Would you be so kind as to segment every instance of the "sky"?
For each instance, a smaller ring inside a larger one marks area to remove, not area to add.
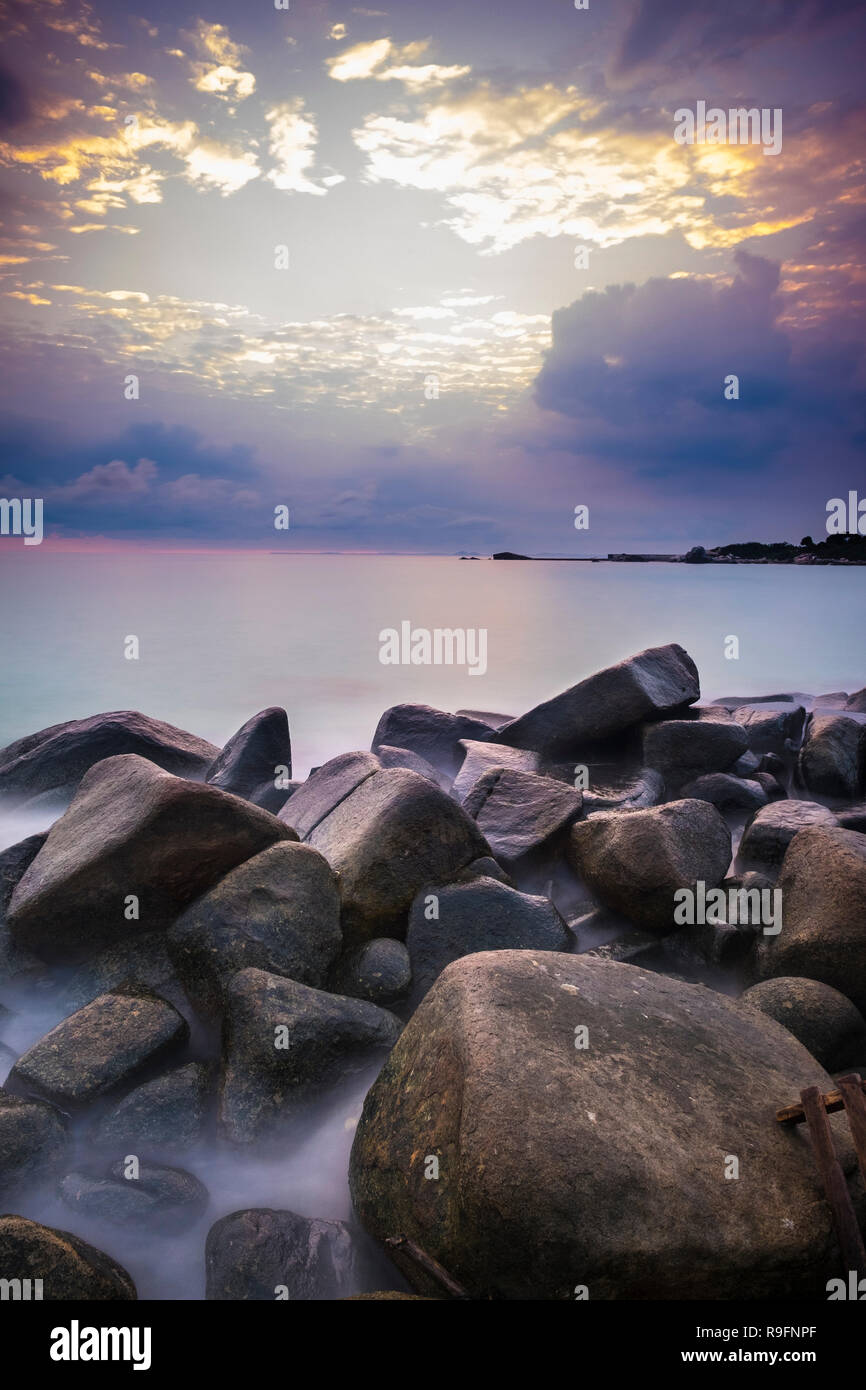
[[[866,485],[863,461],[866,6],[853,0],[593,0],[579,11],[572,0],[382,0],[382,8],[299,0],[128,3],[0,0],[0,444],[0,497],[42,497],[46,543],[58,547],[134,546],[457,553],[601,554],[823,535],[828,499]],[[677,142],[675,112],[698,104],[781,111],[782,150],[769,156],[760,144]],[[289,508],[289,530],[274,529],[275,507]],[[575,529],[575,507],[588,507],[589,528]],[[728,376],[739,378],[739,399],[725,399]]]

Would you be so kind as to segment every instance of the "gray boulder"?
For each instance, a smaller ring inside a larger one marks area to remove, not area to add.
[[[529,750],[518,749],[494,742],[465,739],[460,741],[460,745],[465,751],[465,756],[451,788],[452,794],[461,803],[483,775],[497,767],[530,773],[539,771],[539,755]]]
[[[570,832],[568,856],[573,869],[583,877],[593,895],[605,906],[622,915],[637,926],[661,934],[674,930],[675,893],[682,888],[694,890],[698,881],[703,881],[708,889],[717,887],[724,878],[731,860],[731,833],[717,809],[703,800],[680,800],[644,810],[600,813],[575,825]]]
[[[278,812],[287,801],[287,782],[291,779],[292,765],[291,745],[288,718],[285,710],[279,707],[270,707],[253,716],[229,740],[207,771],[206,779],[208,783],[262,807],[273,813]]]
[[[583,794],[568,785],[550,778],[506,768],[494,767],[480,778],[464,797],[463,808],[477,823],[494,856],[508,867],[531,855],[553,851],[562,840],[571,825],[581,816]]]
[[[823,981],[848,997],[862,1014],[866,1014],[866,837],[855,831],[817,826],[799,831],[788,848],[778,883],[783,902],[783,926],[778,936],[760,938],[756,963],[758,980],[791,976]]]
[[[326,859],[309,845],[284,841],[269,847],[237,867],[187,909],[168,931],[168,948],[188,994],[202,1012],[212,1015],[221,1012],[225,983],[238,971],[250,966],[317,986],[322,985],[341,948],[340,899],[337,883]]]
[[[812,1084],[831,1090],[832,1080],[793,1036],[772,1020],[718,993],[619,963],[568,955],[508,951],[471,956],[449,966],[413,1016],[366,1098],[350,1161],[350,1186],[357,1216],[377,1241],[397,1232],[417,1242],[477,1299],[572,1300],[581,1285],[592,1300],[825,1298],[826,1279],[837,1272],[838,1256],[830,1216],[809,1144],[774,1122],[774,1112]],[[832,1117],[842,1162],[852,1172],[855,1159],[846,1126]],[[417,1269],[406,1265],[405,1273],[421,1293],[433,1289]],[[740,1158],[741,1181],[725,1181],[728,1155]],[[439,1181],[425,1177],[429,1154],[439,1158]]]
[[[138,1225],[162,1234],[179,1235],[195,1223],[207,1208],[210,1196],[200,1180],[184,1170],[148,1162],[138,1162],[134,1170],[127,1157],[112,1164],[104,1175],[74,1170],[64,1178],[59,1187],[60,1196],[66,1205],[88,1217],[121,1226]]]
[[[866,1020],[849,998],[828,985],[808,978],[780,977],[763,981],[746,990],[741,998],[741,1003],[757,1009],[786,1027],[829,1072],[836,1072],[866,1060]]]
[[[136,1087],[103,1115],[95,1128],[94,1141],[101,1148],[123,1148],[123,1152],[182,1151],[191,1147],[201,1139],[205,1125],[209,1086],[209,1069],[203,1063],[191,1062]]]
[[[408,993],[412,980],[411,962],[406,946],[393,938],[375,938],[345,955],[338,963],[329,982],[329,989],[334,993],[384,1006],[401,998]]]
[[[589,787],[583,791],[584,813],[589,816],[604,810],[630,810],[643,809],[657,805],[663,800],[665,792],[664,781],[659,773],[651,769],[641,769],[637,773],[623,772],[619,774],[607,767],[596,777],[591,766]]]
[[[401,704],[388,709],[379,720],[371,745],[372,751],[377,752],[382,745],[409,749],[423,757],[439,771],[453,777],[458,770],[463,757],[459,742],[463,739],[484,740],[491,732],[490,726],[480,720],[441,711],[427,705]]]
[[[753,811],[769,803],[767,793],[758,780],[745,779],[718,772],[704,775],[687,784],[682,790],[682,798],[704,800],[721,809],[725,809]]]
[[[409,749],[380,745],[377,754],[381,767],[386,768],[402,767],[412,771],[425,778],[441,789],[447,791],[450,786],[450,779],[441,773],[425,758]]]
[[[825,807],[813,802],[788,800],[770,804],[758,810],[746,825],[740,844],[738,857],[743,860],[773,865],[781,864],[793,836],[806,827],[817,826],[833,827],[837,824],[835,815]]]
[[[68,1142],[67,1123],[63,1114],[53,1106],[31,1097],[20,1097],[0,1088],[0,1190],[4,1193],[23,1188],[57,1174],[64,1163]]]
[[[453,961],[472,953],[510,949],[541,951],[566,951],[573,940],[564,920],[549,899],[519,892],[493,879],[480,879],[471,883],[445,885],[419,894],[412,906],[407,937],[407,945],[412,966],[413,986],[411,1000],[413,1007],[425,996],[443,970]]]
[[[381,770],[381,764],[376,756],[364,751],[341,754],[312,772],[308,780],[296,790],[279,814],[279,819],[293,827],[299,839],[306,840],[319,823],[323,820],[366,780]]]
[[[854,830],[861,832],[866,832],[866,804],[862,804],[839,809],[836,813],[838,824],[843,828]]]
[[[728,770],[748,748],[745,730],[736,722],[713,719],[687,720],[665,720],[645,727],[643,738],[644,759],[647,766],[656,769],[663,778],[669,796],[701,775]]]
[[[127,1271],[111,1258],[71,1233],[42,1225],[17,1215],[2,1215],[0,1219],[0,1269],[7,1280],[42,1280],[42,1300],[60,1302],[79,1301],[131,1301],[137,1298],[135,1286]]]
[[[850,695],[844,704],[847,710],[859,713],[866,713],[866,687]]]
[[[844,715],[811,715],[798,759],[798,773],[803,784],[812,794],[854,801],[862,792],[866,783],[866,726]]]
[[[179,777],[202,779],[219,750],[213,745],[171,725],[128,710],[100,714],[43,729],[0,750],[0,794],[31,798],[49,791],[63,797],[74,793],[85,774],[97,763],[117,755],[134,754]]]
[[[549,757],[568,756],[595,742],[617,734],[655,716],[666,715],[682,706],[694,703],[700,696],[698,672],[690,656],[677,644],[649,649],[592,676],[499,729],[496,734],[497,741],[515,747],[532,749]]]
[[[330,994],[254,968],[240,971],[228,984],[224,1030],[224,1058],[219,1111],[222,1132],[233,1142],[244,1143],[269,1135],[314,1084],[329,1083],[367,1059],[372,1052],[390,1049],[400,1032],[400,1021],[371,1003]]]
[[[61,1022],[19,1058],[8,1080],[65,1108],[79,1107],[136,1079],[144,1068],[166,1057],[188,1040],[189,1029],[184,1019],[169,1002],[151,995],[105,994]]]
[[[165,934],[161,932],[145,932],[139,937],[128,937],[111,946],[106,947],[76,967],[62,984],[60,993],[66,1007],[71,1012],[79,1009],[101,995],[118,991],[180,996],[183,990],[168,952]]]
[[[349,1227],[343,1222],[310,1219],[292,1212],[267,1209],[246,1209],[221,1218],[209,1231],[205,1249],[207,1301],[327,1301],[344,1298],[356,1289],[359,1275],[355,1242]]]
[[[144,931],[163,930],[191,902],[231,869],[275,842],[294,838],[292,830],[267,812],[218,789],[175,777],[139,756],[112,757],[89,770],[67,812],[53,826],[46,841],[16,887],[8,909],[8,922],[15,940],[42,955],[60,957],[79,955]],[[137,917],[129,918],[130,899],[137,899]]]
[[[780,708],[769,708],[765,703],[757,705],[746,704],[735,709],[733,713],[734,720],[746,730],[749,749],[758,754],[773,753],[783,755],[790,743],[797,744],[802,736],[806,711],[803,706],[786,703]]]

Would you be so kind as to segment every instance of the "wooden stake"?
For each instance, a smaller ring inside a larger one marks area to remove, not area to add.
[[[817,1165],[823,1182],[846,1272],[854,1271],[860,1277],[866,1274],[866,1253],[845,1177],[837,1158],[827,1117],[826,1100],[816,1085],[801,1091],[801,1102],[812,1141]]]
[[[801,1103],[797,1103],[779,1110],[776,1114],[776,1120],[781,1124],[788,1125],[804,1123],[806,1117]],[[837,1090],[826,1094],[822,1097],[826,1113],[833,1113],[845,1109],[845,1102],[841,1091]],[[854,1081],[859,1083],[862,1089],[866,1094],[866,1081],[854,1076]]]
[[[839,1079],[839,1087],[844,1099],[845,1106],[863,1180],[866,1186],[866,1098],[860,1076],[852,1074]]]
[[[451,1297],[458,1300],[469,1301],[471,1296],[439,1263],[416,1244],[403,1235],[385,1239],[386,1246],[405,1255],[449,1293]]]

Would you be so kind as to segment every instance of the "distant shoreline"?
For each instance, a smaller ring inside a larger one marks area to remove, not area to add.
[[[508,551],[495,553],[490,556],[460,556],[465,560],[491,559],[542,562],[623,563],[650,563],[654,562],[696,564],[737,565],[862,566],[866,565],[866,555],[825,555],[791,546],[789,555],[779,553],[739,555],[707,551],[697,546],[685,554],[657,553],[610,553],[605,556],[530,556]],[[851,549],[858,551],[866,547],[852,545]],[[781,548],[767,546],[761,548],[771,551]],[[752,549],[745,546],[729,548]]]

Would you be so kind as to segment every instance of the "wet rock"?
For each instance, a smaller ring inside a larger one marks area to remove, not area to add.
[[[359,1275],[356,1246],[350,1228],[343,1222],[310,1219],[292,1212],[267,1209],[249,1209],[233,1213],[216,1222],[208,1234],[205,1251],[207,1283],[205,1299],[216,1301],[325,1301],[346,1297],[357,1285]]]
[[[613,775],[608,771],[597,781],[591,777],[589,788],[583,791],[584,812],[587,817],[603,810],[636,810],[658,805],[664,798],[665,790],[663,778],[659,773],[651,769],[642,769],[636,776],[625,773],[620,776]]]
[[[746,733],[741,726],[733,722],[682,719],[665,721],[645,726],[643,738],[644,760],[662,775],[668,795],[673,795],[678,789],[705,774],[728,770],[747,749]]]
[[[773,1122],[774,1110],[812,1083],[829,1090],[830,1078],[791,1034],[769,1019],[717,993],[618,963],[562,954],[501,952],[470,956],[449,966],[413,1017],[367,1096],[350,1159],[350,1187],[358,1217],[377,1241],[397,1232],[417,1242],[477,1298],[574,1300],[575,1284],[585,1285],[591,1299],[695,1299],[820,1297],[839,1260],[830,1217],[809,1145]],[[748,1154],[750,1181],[724,1182],[725,1154]],[[846,1170],[855,1166],[850,1138],[835,1117],[831,1121]],[[426,1155],[439,1158],[441,1181],[425,1178]],[[419,1271],[405,1268],[412,1285],[423,1293],[429,1286]],[[588,1046],[575,1047],[585,1028]]]
[[[163,1234],[181,1234],[197,1221],[207,1208],[209,1195],[204,1185],[191,1174],[183,1170],[154,1163],[142,1162],[128,1156],[111,1165],[105,1174],[75,1171],[68,1174],[59,1185],[60,1196],[66,1205],[87,1217],[123,1226],[138,1225]]]
[[[452,787],[452,795],[462,803],[466,796],[483,776],[494,768],[505,768],[530,773],[539,771],[539,756],[532,751],[512,748],[502,744],[469,739],[460,740],[460,747],[465,750],[465,756]]]
[[[410,988],[412,976],[410,957],[406,947],[403,943],[392,938],[376,938],[349,953],[339,961],[330,981],[330,989],[335,993],[381,1005],[387,1005],[406,995]]]
[[[591,677],[530,711],[497,731],[497,741],[516,747],[533,749],[549,757],[566,756],[598,740],[608,738],[655,716],[668,714],[681,706],[694,703],[700,696],[698,672],[690,656],[677,644],[646,650]]]
[[[225,983],[238,971],[250,966],[317,986],[322,985],[341,948],[340,899],[337,883],[326,859],[309,845],[282,841],[241,864],[187,909],[168,931],[168,949],[189,995],[201,1012],[212,1015],[221,1012]]]
[[[753,778],[760,769],[761,759],[757,754],[748,749],[731,766],[730,771],[734,776],[745,779]]]
[[[52,828],[45,843],[16,887],[8,909],[8,921],[14,940],[44,956],[67,957],[149,931],[164,929],[189,903],[237,865],[277,841],[294,837],[289,828],[265,811],[213,787],[175,777],[141,757],[123,756],[106,759],[88,772],[68,810]],[[131,902],[138,915],[130,917]]]
[[[477,719],[444,712],[424,704],[400,704],[389,709],[383,714],[376,729],[371,746],[374,753],[383,745],[407,748],[419,754],[440,771],[452,777],[457,773],[462,760],[461,739],[480,740],[486,738],[491,732],[489,725]]]
[[[206,777],[207,783],[275,813],[287,802],[287,781],[291,779],[292,765],[290,733],[286,711],[279,707],[270,707],[253,716],[232,736],[209,768]]]
[[[306,840],[319,823],[323,820],[366,780],[382,769],[377,756],[364,751],[341,754],[312,772],[308,780],[297,789],[280,813],[279,819],[293,827],[301,840]]]
[[[411,901],[423,883],[446,881],[473,860],[490,852],[478,828],[453,799],[416,774],[403,769],[382,770],[366,780],[312,831],[308,841],[325,856],[339,877],[343,907],[342,922],[348,945],[382,935],[403,936]]]
[[[829,1072],[837,1071],[866,1057],[866,1021],[850,999],[835,989],[818,981],[806,978],[782,977],[764,981],[746,990],[741,998],[741,1003],[757,1009],[786,1027]]]
[[[0,1193],[18,1190],[55,1175],[63,1166],[68,1142],[66,1118],[54,1107],[42,1101],[27,1097],[20,1097],[0,1089]]]
[[[803,785],[814,794],[853,801],[863,791],[866,784],[866,728],[857,721],[842,715],[813,715],[809,721],[798,761],[798,772]]]
[[[202,779],[219,750],[213,745],[162,721],[150,718],[136,711],[116,711],[51,726],[12,744],[0,751],[0,793],[30,798],[47,791],[68,797],[76,790],[83,777],[95,764],[118,755],[134,754],[179,777]]]
[[[761,787],[769,801],[785,800],[788,796],[784,786],[773,773],[759,771],[754,774],[753,780]]]
[[[739,858],[746,861],[755,861],[771,865],[780,864],[794,835],[804,828],[814,826],[836,827],[836,816],[825,807],[813,802],[787,800],[773,803],[758,810],[746,825],[739,847]]]
[[[70,1012],[81,1008],[101,995],[118,991],[138,993],[181,994],[182,990],[174,967],[170,959],[164,933],[147,932],[138,937],[131,937],[104,949],[77,967],[62,987],[62,996]]]
[[[450,779],[441,774],[433,765],[420,755],[411,750],[381,745],[377,754],[380,764],[384,768],[402,767],[412,771],[425,778],[441,789],[448,791],[450,784]]]
[[[727,872],[731,856],[731,833],[717,809],[701,800],[682,800],[643,810],[601,813],[575,825],[570,832],[568,856],[573,869],[582,876],[596,899],[641,928],[662,934],[674,929],[675,891],[685,888],[693,890],[700,880],[710,889],[719,885]]]
[[[132,1147],[133,1152],[160,1150],[182,1151],[195,1145],[202,1137],[206,1116],[210,1076],[208,1067],[201,1063],[192,1062],[139,1085],[102,1116],[94,1132],[95,1143],[102,1148],[123,1148],[125,1153]]]
[[[682,792],[683,798],[704,800],[719,808],[742,809],[753,811],[767,804],[768,796],[763,786],[756,780],[746,780],[723,773],[710,773],[698,778],[683,788]]]
[[[44,844],[47,838],[48,831],[32,835],[0,852],[0,922],[4,921],[6,912],[14,890]]]
[[[420,893],[412,905],[407,936],[407,945],[412,966],[413,984],[411,1002],[413,1007],[419,1003],[445,968],[453,961],[476,952],[516,949],[539,951],[564,951],[570,947],[572,938],[565,921],[548,898],[521,893],[492,879],[481,879],[472,883],[446,885]]]
[[[224,1034],[224,1061],[220,1101],[220,1124],[227,1138],[242,1143],[267,1135],[314,1083],[326,1084],[368,1058],[372,1052],[390,1049],[400,1032],[400,1021],[371,1003],[330,994],[254,968],[239,972],[228,984]]]
[[[493,767],[465,794],[463,809],[476,821],[494,856],[508,867],[530,855],[552,851],[582,813],[582,792],[550,778],[506,768]]]
[[[734,720],[744,728],[747,736],[749,749],[758,754],[773,753],[781,756],[792,743],[798,743],[802,735],[806,711],[802,705],[786,704],[782,709],[770,709],[763,705],[747,704],[734,709]]]
[[[816,826],[801,830],[788,847],[778,884],[783,900],[783,928],[777,936],[760,938],[757,959],[757,979],[793,976],[819,980],[846,995],[862,1013],[866,1013],[866,838],[856,831]]]
[[[145,1067],[171,1054],[188,1039],[188,1025],[171,1003],[151,995],[105,994],[67,1018],[38,1041],[17,1062],[8,1080],[66,1108],[82,1105],[125,1084],[131,1083]]]
[[[866,831],[866,803],[841,809],[836,812],[837,821],[842,828],[858,831],[862,833]]]
[[[0,1219],[0,1268],[3,1278],[11,1280],[41,1280],[43,1301],[129,1301],[137,1298],[135,1286],[127,1271],[107,1255],[70,1233],[45,1226],[16,1215],[2,1215]]]

